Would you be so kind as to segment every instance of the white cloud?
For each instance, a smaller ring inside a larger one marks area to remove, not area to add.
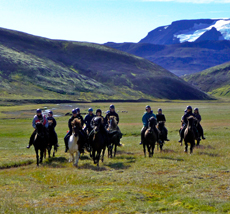
[[[230,0],[143,0],[141,1],[150,2],[173,2],[184,3],[188,3],[203,4],[216,3],[220,3],[222,4],[226,3],[230,3]]]

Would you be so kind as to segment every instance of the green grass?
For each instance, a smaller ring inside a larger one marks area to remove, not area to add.
[[[230,186],[229,182],[230,170],[230,139],[229,135],[230,125],[230,114],[229,103],[220,101],[198,102],[161,102],[150,103],[155,113],[160,106],[166,115],[170,141],[165,144],[163,153],[156,150],[153,158],[144,158],[142,148],[139,144],[140,140],[141,119],[146,103],[115,103],[120,116],[120,128],[123,134],[122,142],[125,146],[118,149],[117,157],[109,160],[106,155],[104,163],[100,163],[100,170],[94,165],[88,154],[83,155],[79,163],[79,168],[73,167],[72,163],[68,163],[69,154],[64,153],[64,145],[63,138],[66,133],[68,117],[57,117],[57,131],[59,139],[60,148],[55,158],[46,159],[40,167],[36,167],[35,158],[35,153],[32,147],[28,150],[26,146],[32,130],[31,123],[34,110],[39,107],[56,107],[52,104],[38,105],[4,106],[0,107],[0,165],[4,169],[0,169],[0,213],[138,213],[229,213],[230,207]],[[180,125],[180,121],[184,108],[190,104],[194,107],[199,107],[203,119],[202,123],[207,140],[201,142],[201,147],[194,150],[194,154],[190,156],[184,153],[178,142],[178,129]],[[104,112],[110,104],[102,103],[94,103],[92,104],[80,104],[82,112],[86,112],[90,105],[95,109],[100,107]],[[70,111],[71,107],[64,109],[56,109],[55,114],[63,114]],[[17,119],[3,119],[8,117],[14,117]],[[120,113],[126,109],[129,113]],[[27,109],[27,113],[22,111]]]

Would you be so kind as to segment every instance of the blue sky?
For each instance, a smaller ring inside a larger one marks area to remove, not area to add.
[[[137,42],[141,39],[146,36],[148,32],[159,26],[167,25],[176,20],[185,19],[212,18],[230,18],[230,0],[140,0],[53,0],[0,0],[0,27],[17,30],[53,39],[57,39],[103,43],[110,41],[117,42]]]

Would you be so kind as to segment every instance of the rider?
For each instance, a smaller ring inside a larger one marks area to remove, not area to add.
[[[203,129],[200,123],[202,119],[200,114],[199,113],[199,109],[197,108],[194,109],[194,114],[198,121],[197,128],[203,140],[207,139],[204,137]]]
[[[72,134],[72,124],[71,124],[74,119],[77,118],[77,113],[76,109],[73,109],[72,111],[72,115],[68,122],[68,124],[69,130],[64,138],[65,145],[66,149],[65,147],[65,152],[69,151],[68,150],[68,142],[69,138]]]
[[[148,120],[152,117],[154,117],[156,120],[156,116],[151,109],[151,108],[148,104],[145,109],[146,109],[146,111],[143,116],[142,118],[143,126],[142,130],[141,131],[141,140],[140,145],[144,143],[143,142],[145,132],[148,128]],[[156,134],[157,138],[157,141],[159,141],[159,133],[156,128],[154,130]]]
[[[41,109],[37,109],[36,112],[36,114],[33,119],[32,124],[33,128],[35,129],[30,138],[29,145],[26,147],[29,149],[33,143],[36,133],[36,123],[40,122],[41,123],[42,123],[45,129],[44,128],[44,132],[46,137],[45,136],[46,140],[48,136],[47,129],[45,128],[48,128],[48,122],[45,116],[45,115],[42,114],[42,110]]]
[[[81,119],[81,124],[83,128],[84,120],[80,112],[80,108],[77,108],[75,109],[77,113],[77,117],[80,121]]]
[[[191,116],[192,116],[196,117],[195,116],[192,112],[192,108],[191,106],[187,106],[187,108],[186,108],[184,116],[182,118],[182,129],[180,131],[180,140],[178,142],[182,143],[182,141],[184,137],[184,132],[187,127],[188,120],[186,119]],[[197,132],[197,130],[195,126],[193,127],[195,132],[196,134]]]
[[[56,137],[55,142],[57,142],[55,146],[54,144],[55,147],[59,147],[58,143],[58,139],[57,134],[55,130],[55,128],[57,124],[55,118],[53,116],[53,112],[51,111],[49,111],[47,119],[47,121],[52,121],[52,122],[51,126],[55,134],[55,139]]]
[[[166,122],[166,120],[165,116],[162,112],[162,110],[160,107],[158,110],[158,114],[156,115],[157,123],[159,123],[161,121]],[[166,139],[166,141],[170,141],[167,137],[168,131],[166,127],[164,127],[166,131],[165,141]]]
[[[85,116],[84,121],[85,125],[86,125],[84,129],[85,133],[87,133],[87,129],[89,134],[92,130],[91,123],[91,120],[96,116],[93,114],[93,110],[94,109],[90,108],[88,110],[89,113]]]
[[[99,116],[103,118],[103,121],[105,127],[107,123],[107,122],[103,116],[102,117],[102,113],[101,109],[97,109],[96,112],[96,116]]]
[[[109,124],[107,124],[110,117],[110,116],[114,116],[116,117],[117,125],[118,125],[119,121],[119,116],[115,111],[115,107],[112,103],[110,106],[109,112],[108,110],[105,117],[106,125],[106,126]],[[122,138],[122,134],[118,126],[117,126],[117,129],[119,130],[117,130],[119,134],[120,139]],[[118,146],[122,146],[121,142]]]

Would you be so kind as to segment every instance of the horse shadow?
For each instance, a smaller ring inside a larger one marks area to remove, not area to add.
[[[96,171],[105,171],[108,170],[104,167],[99,167],[92,165],[88,163],[86,163],[77,167],[79,168],[77,169],[88,169]]]
[[[43,162],[43,166],[46,166],[54,168],[64,168],[66,167],[60,164],[62,163],[67,163],[68,161],[69,160],[64,157],[50,157],[52,158],[48,158]]]
[[[183,161],[185,160],[181,158],[177,158],[165,157],[155,157],[158,159],[162,159],[171,160],[179,161]]]
[[[111,163],[105,164],[106,166],[111,168],[115,170],[127,169],[131,167],[131,165],[124,165],[124,163],[123,162],[119,162],[113,163],[109,162]]]

